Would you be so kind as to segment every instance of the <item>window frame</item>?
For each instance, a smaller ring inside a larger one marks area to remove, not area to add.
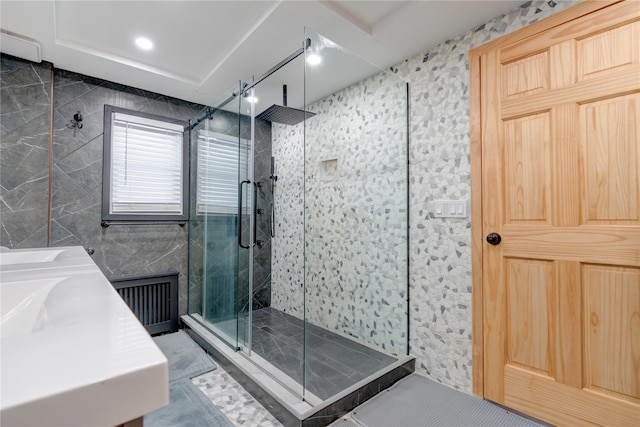
[[[149,113],[137,111],[105,104],[104,109],[103,136],[102,197],[102,221],[129,221],[150,222],[157,221],[183,223],[189,219],[189,164],[189,137],[190,129],[188,121],[180,120]],[[182,214],[152,213],[148,212],[140,213],[114,213],[110,212],[112,193],[112,179],[111,175],[112,159],[112,126],[115,113],[125,114],[131,116],[163,122],[183,127],[182,140]]]

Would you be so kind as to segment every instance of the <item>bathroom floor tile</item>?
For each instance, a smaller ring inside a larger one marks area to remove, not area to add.
[[[223,369],[219,366],[215,370],[192,379],[192,381],[232,423],[240,427],[282,427],[282,425],[234,379]]]

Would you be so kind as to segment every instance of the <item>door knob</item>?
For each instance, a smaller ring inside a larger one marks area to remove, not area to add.
[[[491,232],[493,233],[489,233],[486,237],[487,242],[492,245],[496,245],[500,244],[501,240],[501,236],[497,233]]]

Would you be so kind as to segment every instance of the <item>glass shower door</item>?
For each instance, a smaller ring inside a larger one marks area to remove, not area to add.
[[[249,260],[251,256],[250,240],[252,188],[246,181],[251,181],[250,149],[251,131],[241,113],[240,82],[220,98],[219,102],[207,108],[191,123],[191,208],[189,246],[189,314],[234,348],[249,351],[248,341],[247,315],[251,314],[246,305],[250,289]]]
[[[238,167],[238,181],[239,185],[238,208],[238,275],[237,279],[238,293],[237,338],[237,349],[251,356],[251,336],[253,280],[253,255],[256,242],[255,218],[256,214],[256,198],[257,192],[253,171],[254,148],[253,139],[253,123],[252,104],[248,100],[248,95],[240,91],[241,95],[237,97],[239,112],[237,117],[239,134]],[[241,85],[244,89],[251,81]]]

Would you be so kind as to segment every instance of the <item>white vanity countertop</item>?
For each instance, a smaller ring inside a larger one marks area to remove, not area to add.
[[[39,249],[22,249],[6,250],[0,251],[0,271],[4,272],[20,270],[20,271],[29,270],[57,268],[74,268],[79,266],[88,265],[95,266],[95,264],[89,256],[84,248],[80,246],[69,246],[65,247],[55,247]]]
[[[5,271],[0,272],[0,290],[4,301],[18,301],[20,309],[14,311],[19,320],[11,316],[11,307],[4,303],[2,308],[3,324],[0,342],[0,420],[3,426],[115,426],[165,406],[168,402],[168,371],[167,360],[146,331],[94,263],[82,262],[74,268],[60,268]],[[23,299],[21,292],[30,294]]]

